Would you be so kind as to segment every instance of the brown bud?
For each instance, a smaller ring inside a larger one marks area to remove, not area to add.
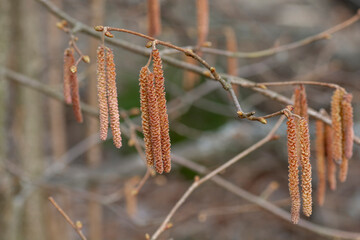
[[[98,25],[100,26],[94,26],[94,30],[97,31],[103,31],[104,30],[104,26]]]
[[[90,63],[90,57],[88,55],[84,55],[82,58],[82,60],[86,63]]]

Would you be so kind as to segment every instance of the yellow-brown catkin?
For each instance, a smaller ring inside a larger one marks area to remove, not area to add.
[[[71,104],[71,98],[70,79],[71,73],[70,68],[74,63],[75,59],[74,61],[73,50],[68,48],[67,48],[64,53],[64,60],[63,73],[64,77],[63,82],[63,92],[65,101],[67,104]]]
[[[152,150],[151,140],[150,125],[149,113],[148,106],[147,85],[147,83],[148,67],[142,67],[140,73],[139,77],[140,93],[140,104],[142,123],[145,147],[145,151],[147,163],[147,165],[152,167],[154,164],[154,160]]]
[[[117,95],[116,78],[116,73],[114,60],[114,56],[112,50],[108,48],[106,48],[106,57],[107,87],[108,101],[110,117],[110,125],[112,132],[113,138],[113,142],[116,147],[119,148],[122,146],[122,140],[121,136],[119,116],[118,103]]]
[[[102,140],[106,140],[107,136],[108,128],[108,109],[107,88],[106,74],[105,67],[106,63],[105,62],[105,53],[104,48],[103,46],[99,46],[97,50],[97,90],[99,106],[100,122],[100,139]]]
[[[153,37],[159,35],[161,32],[161,11],[160,4],[159,0],[148,0],[148,34]]]
[[[200,47],[202,46],[207,39],[209,28],[209,11],[208,0],[198,0],[196,1],[197,5],[196,7],[197,11],[197,21],[198,39],[197,46]]]
[[[312,171],[310,161],[310,144],[309,131],[308,124],[305,118],[301,118],[299,122],[300,137],[301,151],[301,158],[302,180],[302,192],[303,208],[303,212],[306,216],[310,216],[312,213],[312,179],[311,174],[312,176]]]
[[[289,179],[289,189],[291,200],[291,218],[292,222],[296,224],[299,220],[300,210],[300,202],[299,179],[298,158],[296,146],[297,141],[296,126],[294,116],[289,116],[287,123],[287,134],[288,156],[288,161],[289,167],[288,165],[289,173],[288,175]]]
[[[343,158],[340,166],[339,173],[339,181],[341,182],[345,182],[347,178],[348,172],[348,160],[343,154]]]
[[[316,123],[316,150],[317,166],[318,182],[317,197],[317,201],[320,206],[322,206],[324,202],[325,198],[326,185],[325,154],[325,125],[321,120],[317,120]]]
[[[333,146],[332,144],[333,151],[332,153],[334,161],[338,162],[339,164],[342,160],[343,146],[343,135],[342,128],[341,107],[341,103],[343,96],[343,90],[339,89],[336,89],[332,97],[331,106],[331,116],[332,120],[333,136]]]
[[[160,122],[159,111],[156,93],[155,94],[154,79],[154,75],[155,74],[151,73],[147,75],[147,91],[148,107],[150,123],[151,143],[152,149],[156,171],[161,174],[163,171],[162,153],[161,144],[161,133]]]
[[[353,140],[354,136],[353,123],[353,109],[351,103],[352,99],[352,95],[350,94],[345,94],[341,103],[341,113],[342,117],[343,133],[343,151],[346,158],[349,159],[352,157],[353,153]]]
[[[326,147],[326,152],[327,172],[327,177],[330,189],[335,191],[337,183],[336,176],[336,165],[333,159],[332,153],[333,155],[333,147],[332,149],[333,143],[332,139],[333,135],[333,130],[331,126],[327,125],[326,125],[325,129]]]
[[[169,132],[169,123],[166,104],[164,77],[162,66],[162,61],[158,49],[154,49],[152,53],[153,57],[153,68],[155,80],[155,92],[156,92],[159,111],[160,122],[161,134],[161,143],[162,155],[164,171],[168,173],[171,169],[171,163],[170,148],[171,146]]]

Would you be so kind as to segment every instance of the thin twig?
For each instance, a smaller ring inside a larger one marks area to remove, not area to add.
[[[172,217],[179,208],[196,188],[216,175],[235,163],[244,157],[256,150],[268,142],[271,141],[274,134],[277,129],[278,129],[285,118],[283,115],[278,121],[273,128],[266,137],[261,140],[248,148],[234,157],[205,176],[200,179],[196,179],[194,182],[183,195],[174,206],[166,217],[160,226],[151,237],[151,240],[157,239],[160,235],[166,228],[167,225]]]
[[[225,90],[229,92],[233,102],[234,102],[237,111],[242,111],[240,104],[233,90],[232,91],[232,86],[219,75],[216,70],[215,67],[213,67],[201,57],[193,51],[188,49],[185,49],[175,45],[168,42],[165,42],[144,34],[134,31],[126,29],[111,27],[106,26],[108,27],[103,27],[103,30],[112,31],[122,32],[138,36],[149,40],[154,42],[153,45],[155,44],[159,44],[179,51],[184,53],[186,55],[195,59],[196,60],[211,72],[207,74],[211,74],[216,81],[220,82],[220,83]],[[102,26],[98,26],[94,27],[97,28],[101,29]]]
[[[338,89],[336,88],[343,88],[336,84],[329,83],[310,81],[284,81],[282,82],[267,82],[251,84],[248,84],[248,87],[262,87],[263,89],[263,86],[277,86],[296,85],[301,85],[299,84],[308,85],[314,85],[327,87],[332,88]]]
[[[82,240],[87,240],[87,239],[83,233],[81,229],[82,228],[81,225],[82,225],[81,222],[78,221],[76,225],[65,212],[56,202],[53,198],[54,197],[48,197],[49,200],[58,211],[65,219],[78,234]]]
[[[331,28],[320,33],[306,38],[292,43],[272,48],[264,50],[252,52],[234,52],[217,49],[209,48],[200,48],[203,52],[231,57],[244,58],[257,58],[269,56],[282,52],[292,50],[309,44],[321,40],[326,39],[330,39],[331,35],[357,22],[360,18],[360,10],[358,10],[357,14],[353,16],[349,19]]]

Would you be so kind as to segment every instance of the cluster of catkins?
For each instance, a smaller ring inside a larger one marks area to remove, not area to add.
[[[63,90],[65,102],[68,104],[72,104],[73,111],[77,122],[81,123],[83,120],[80,104],[79,90],[77,74],[77,66],[78,61],[75,62],[74,54],[74,50],[72,47],[65,49],[64,56],[64,67],[63,69],[64,73]],[[82,59],[85,62],[89,64],[90,60],[88,56],[83,56]]]
[[[318,192],[318,202],[321,206],[324,203],[326,183],[325,168],[325,158],[326,158],[328,177],[330,188],[334,190],[336,187],[336,163],[340,165],[339,179],[343,182],[346,179],[348,167],[348,159],[352,157],[353,137],[353,116],[351,102],[352,98],[351,94],[346,93],[344,89],[338,88],[332,97],[331,110],[332,126],[326,126],[322,121],[318,120],[316,124],[317,129],[316,134],[317,166],[319,183]],[[291,200],[291,219],[293,223],[299,222],[300,212],[299,165],[301,168],[301,188],[303,212],[306,216],[312,215],[312,171],[310,161],[310,143],[308,123],[307,102],[305,89],[301,84],[294,92],[294,114],[287,110],[286,115],[288,119],[287,124],[288,157],[289,169],[289,189]]]
[[[140,100],[142,116],[142,122],[145,147],[146,158],[148,166],[154,167],[157,172],[161,174],[164,171],[168,173],[171,169],[170,147],[169,124],[167,112],[166,103],[164,84],[164,79],[162,66],[162,62],[159,51],[157,49],[153,49],[152,53],[153,65],[153,72],[151,72],[147,65],[141,68],[139,79],[140,91]]]
[[[97,86],[99,106],[100,116],[100,136],[101,140],[106,140],[107,136],[108,129],[109,123],[109,114],[110,116],[110,127],[112,132],[114,145],[119,149],[122,145],[122,141],[120,127],[119,113],[117,96],[116,77],[116,70],[114,60],[114,56],[113,51],[109,48],[102,45],[98,47],[97,54]]]
[[[170,172],[171,168],[170,149],[169,124],[167,112],[166,103],[162,62],[159,51],[154,48],[152,52],[153,66],[153,74],[146,65],[141,69],[139,81],[140,89],[140,100],[142,116],[142,123],[145,147],[147,165],[154,168],[159,173]],[[110,116],[110,125],[112,132],[114,145],[118,148],[122,146],[120,128],[118,104],[117,99],[116,76],[114,60],[114,56],[112,50],[102,45],[97,49],[97,79],[98,97],[100,113],[100,137],[103,141],[107,138],[107,134],[109,122],[109,114]]]

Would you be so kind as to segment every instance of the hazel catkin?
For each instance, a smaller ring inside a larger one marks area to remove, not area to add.
[[[332,145],[333,151],[332,153],[334,161],[338,163],[341,163],[342,159],[343,147],[343,137],[342,126],[341,107],[341,103],[343,95],[343,90],[339,89],[336,89],[332,97],[331,106],[331,114],[333,133],[333,143]]]
[[[301,179],[303,207],[303,212],[306,216],[310,216],[312,213],[312,171],[310,161],[310,144],[309,131],[308,124],[305,118],[301,118],[299,122],[300,137],[301,151],[301,163],[302,177]]]
[[[296,126],[294,116],[289,116],[287,123],[287,134],[288,156],[288,161],[289,175],[288,173],[289,181],[289,189],[291,201],[291,219],[294,224],[298,223],[300,214],[300,201],[299,180],[298,157],[296,145],[297,141]]]
[[[155,83],[155,92],[157,96],[157,100],[160,120],[161,138],[162,159],[163,161],[164,171],[168,173],[171,169],[171,163],[170,148],[171,146],[169,134],[169,123],[166,104],[164,77],[162,66],[162,61],[158,49],[154,49],[152,53],[153,59],[153,67]]]
[[[114,60],[114,56],[112,51],[110,48],[106,48],[106,56],[107,88],[108,100],[110,119],[110,126],[112,131],[113,137],[113,142],[116,147],[119,148],[122,146],[122,142],[120,127],[119,113],[118,104],[117,94],[116,79],[116,73]]]
[[[108,128],[108,108],[107,89],[106,72],[105,67],[106,69],[105,54],[104,48],[103,46],[99,46],[97,50],[97,89],[99,106],[100,124],[100,139],[102,140],[106,140],[107,136]]]
[[[155,92],[154,81],[154,75],[155,74],[151,73],[147,75],[147,102],[149,114],[151,139],[152,152],[153,154],[156,172],[161,174],[163,171],[162,151],[161,146],[161,134],[160,121],[158,104],[157,100],[157,96]]]
[[[148,67],[142,67],[140,73],[139,79],[140,91],[140,104],[142,123],[145,147],[145,152],[147,164],[149,166],[153,166],[154,164],[154,160],[152,150],[151,140],[149,112],[148,107],[147,85],[147,79],[148,71],[149,71]]]

